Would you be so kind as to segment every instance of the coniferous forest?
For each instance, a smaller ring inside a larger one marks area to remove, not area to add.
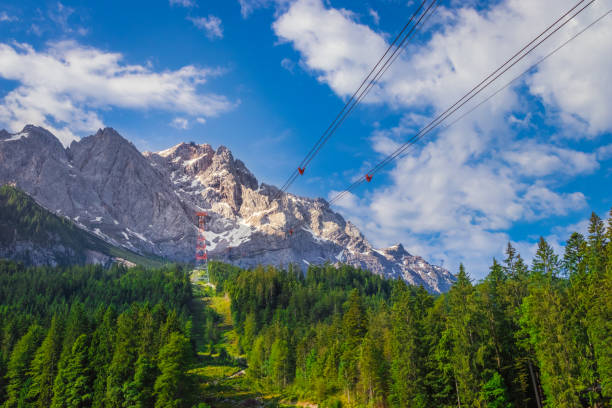
[[[607,222],[593,214],[587,235],[571,234],[561,255],[541,238],[535,257],[528,265],[510,244],[502,260],[493,260],[487,278],[475,283],[461,266],[456,282],[448,293],[436,296],[400,281],[389,280],[348,266],[311,266],[305,274],[290,266],[286,271],[268,266],[247,270],[219,263],[211,264],[211,277],[217,288],[208,297],[230,296],[236,358],[246,358],[246,372],[240,384],[262,393],[282,395],[287,401],[301,401],[333,407],[610,407],[612,388],[612,211]],[[157,269],[85,266],[57,268],[31,268],[5,261],[0,262],[0,399],[4,407],[162,407],[223,406],[211,393],[219,384],[203,384],[192,368],[207,363],[197,351],[195,331],[202,332],[200,340],[214,347],[220,335],[214,325],[216,319],[197,319],[193,308],[195,293],[187,271],[175,265]]]

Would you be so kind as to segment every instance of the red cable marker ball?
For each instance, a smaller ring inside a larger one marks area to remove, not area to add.
[[[365,177],[367,181],[368,182],[370,182],[371,181],[373,176],[368,174],[367,173]]]
[[[302,175],[304,174],[305,168],[302,168],[298,167],[299,174]]]

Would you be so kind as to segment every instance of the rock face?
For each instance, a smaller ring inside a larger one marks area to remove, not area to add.
[[[31,195],[47,209],[67,217],[112,244],[144,253],[152,253],[176,260],[192,261],[197,228],[194,212],[206,210],[206,235],[209,257],[247,267],[262,264],[286,265],[292,263],[301,265],[343,262],[386,276],[405,279],[409,283],[423,286],[431,292],[445,292],[455,279],[449,272],[408,253],[400,244],[383,250],[375,250],[356,227],[333,211],[325,200],[300,197],[283,193],[276,201],[277,188],[259,182],[240,160],[235,159],[229,149],[221,145],[215,150],[208,144],[201,145],[182,143],[164,151],[142,153],[110,127],[70,145],[66,150],[49,131],[29,125],[16,135],[0,131],[0,184],[12,182]]]

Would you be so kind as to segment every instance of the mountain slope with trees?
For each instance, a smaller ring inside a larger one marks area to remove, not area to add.
[[[161,265],[161,259],[153,256],[145,257],[127,250],[113,246],[92,234],[76,226],[71,220],[54,214],[42,207],[25,193],[10,185],[0,186],[0,257],[12,259],[34,265],[66,265],[94,263],[107,265],[116,261],[142,264],[152,266]]]

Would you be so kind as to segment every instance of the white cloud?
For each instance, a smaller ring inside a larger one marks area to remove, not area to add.
[[[288,58],[283,58],[281,61],[281,66],[288,71],[292,73],[294,72],[295,64],[296,66],[295,62]]]
[[[609,145],[605,145],[598,148],[596,153],[599,160],[604,161],[602,160],[607,160],[612,158],[612,144],[607,144]]]
[[[201,124],[205,124],[206,123],[206,119],[201,117],[197,117],[199,118],[196,118],[196,121]]]
[[[378,13],[374,10],[370,8],[368,11],[369,15],[372,17],[373,21],[376,25],[379,25],[380,21],[380,17]]]
[[[273,28],[280,39],[292,43],[297,50],[301,52],[304,64],[316,72],[320,81],[327,83],[338,93],[343,96],[352,93],[359,82],[371,68],[377,59],[386,48],[385,40],[366,26],[358,24],[343,10],[327,9],[320,0],[298,0],[290,6],[287,12],[279,17],[273,24]]]
[[[218,17],[211,15],[207,17],[196,17],[198,18],[188,17],[188,18],[196,27],[204,31],[209,39],[213,40],[219,38],[223,38],[223,34],[222,21]]]
[[[66,145],[76,138],[75,134],[90,132],[104,125],[98,114],[99,110],[113,107],[142,110],[159,110],[201,117],[215,116],[231,109],[233,105],[225,96],[202,92],[201,88],[211,76],[217,74],[214,70],[200,68],[190,65],[174,70],[155,71],[142,65],[129,65],[122,62],[122,55],[84,46],[72,41],[52,43],[46,51],[38,51],[26,44],[10,44],[0,43],[0,77],[19,82],[18,86],[3,97],[0,103],[0,123],[14,130],[21,129],[26,122],[44,126],[58,135]]]
[[[241,13],[243,18],[247,18],[251,15],[255,9],[267,7],[275,3],[275,0],[238,0],[240,5]]]
[[[551,145],[527,142],[518,144],[513,149],[502,153],[503,158],[510,164],[517,174],[531,175],[536,176],[556,175],[560,174],[569,175],[588,174],[600,168],[595,153],[590,154],[570,149],[556,147]]]
[[[1,13],[0,11],[0,22],[11,22],[18,21],[18,18],[14,16],[11,16],[6,13],[6,11],[2,11]]]
[[[173,6],[180,6],[188,8],[194,7],[196,4],[194,0],[169,0],[170,5]]]
[[[448,23],[425,44],[411,46],[386,74],[366,101],[383,102],[394,106],[413,107],[432,105],[439,111],[446,108],[552,22],[575,3],[571,0],[550,0],[534,2],[527,0],[507,0],[487,10],[479,12],[469,6],[451,10],[439,6]],[[366,25],[358,23],[350,11],[326,7],[321,0],[297,0],[273,24],[274,31],[281,40],[292,44],[301,54],[304,65],[315,72],[319,80],[327,84],[339,95],[348,96],[354,91],[387,47],[386,39]],[[602,81],[612,70],[612,61],[608,51],[612,45],[612,26],[603,21],[540,66],[536,74],[528,77],[532,93],[570,117],[576,117],[589,123],[593,132],[612,129],[612,116],[605,114],[606,101],[612,99],[612,81]],[[533,54],[502,77],[508,79],[573,34],[600,15],[610,6],[596,1],[591,7]],[[585,65],[596,69],[596,76]]]
[[[69,19],[74,15],[77,19],[79,14],[74,12],[76,11],[74,8],[66,6],[60,2],[58,2],[55,7],[50,9],[48,15],[49,15],[49,19],[58,25],[60,29],[66,33],[76,33],[80,35],[86,35],[89,31],[87,28],[78,26],[69,23]]]
[[[612,119],[610,115],[612,59],[608,50],[612,48],[611,28],[603,21],[544,63],[523,82],[503,91],[463,120],[427,138],[388,168],[391,183],[378,189],[375,183],[364,185],[372,190],[361,199],[351,195],[338,204],[344,213],[359,226],[375,245],[384,246],[400,241],[410,250],[433,260],[444,259],[453,272],[462,260],[476,277],[484,277],[493,256],[500,258],[510,237],[507,231],[518,222],[532,222],[585,209],[587,198],[580,192],[555,191],[562,179],[595,172],[607,150],[595,154],[577,151],[563,144],[565,139],[531,132],[527,139],[521,132],[534,126],[528,100],[537,99],[542,102],[553,124],[575,132],[588,132],[590,137],[612,129]],[[572,0],[507,0],[479,11],[464,2],[460,8],[438,8],[446,23],[424,43],[411,44],[364,102],[383,104],[406,112],[396,128],[375,130],[371,140],[374,150],[385,156],[416,133],[433,113],[442,112],[574,4]],[[321,0],[297,0],[273,23],[273,29],[281,41],[291,44],[301,55],[301,64],[342,98],[351,95],[387,47],[387,37],[358,22],[350,11],[327,7]],[[603,13],[610,6],[596,2],[575,21],[500,79],[503,84]],[[481,97],[497,89],[498,84]]]
[[[173,127],[178,128],[176,129],[187,130],[189,127],[189,123],[188,119],[179,117],[175,117],[170,124]]]

